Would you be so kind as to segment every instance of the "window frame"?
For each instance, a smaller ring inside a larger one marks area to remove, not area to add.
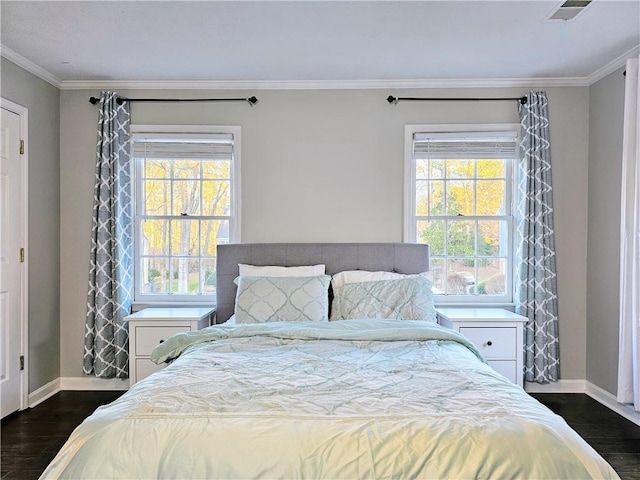
[[[414,135],[422,133],[469,133],[502,132],[511,134],[515,133],[516,145],[519,145],[519,123],[502,123],[500,124],[425,124],[405,125],[404,151],[405,155],[404,170],[404,196],[403,241],[413,243],[417,241],[417,222],[419,217],[416,213],[416,166],[414,152]],[[516,156],[510,166],[506,165],[505,206],[510,212],[502,216],[487,217],[487,219],[506,218],[510,237],[507,243],[506,295],[452,295],[434,294],[434,300],[437,305],[448,306],[452,305],[475,306],[504,306],[509,307],[514,305],[515,275],[516,227],[517,187],[516,182],[518,161],[516,148]],[[469,216],[469,220],[476,221],[485,217],[479,216]],[[441,215],[438,219],[452,217],[451,215]]]
[[[131,147],[135,136],[146,135],[160,137],[164,134],[169,135],[202,135],[231,134],[233,138],[233,149],[230,173],[230,191],[229,243],[241,243],[241,183],[240,179],[241,165],[241,126],[195,125],[135,125],[131,124]],[[133,205],[134,223],[134,272],[133,277],[134,283],[133,304],[137,306],[155,305],[153,306],[179,304],[183,306],[187,305],[216,304],[216,295],[200,294],[146,294],[141,291],[141,284],[140,280],[141,270],[140,266],[141,226],[143,216],[141,211],[142,203],[142,162],[135,161],[132,150]]]

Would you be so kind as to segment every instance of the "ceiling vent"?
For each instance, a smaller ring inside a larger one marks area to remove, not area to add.
[[[593,2],[590,0],[567,0],[555,8],[548,17],[548,21],[563,21],[565,22],[573,20],[586,9],[586,7]]]

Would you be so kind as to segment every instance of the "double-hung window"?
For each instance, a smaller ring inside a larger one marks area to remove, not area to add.
[[[135,170],[135,299],[140,302],[214,301],[216,291],[216,245],[240,241],[239,194],[239,149],[240,127],[152,127],[132,126],[132,154]]]
[[[511,303],[513,299],[513,253],[514,221],[513,214],[514,172],[517,148],[517,125],[470,125],[426,126],[411,125],[406,127],[405,216],[405,241],[429,244],[430,248],[430,269],[436,301],[440,303]]]

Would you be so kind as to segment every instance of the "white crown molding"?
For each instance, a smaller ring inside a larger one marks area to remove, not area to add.
[[[63,82],[58,78],[43,68],[5,46],[0,43],[0,55],[8,60],[54,86],[60,89]]]
[[[303,90],[395,89],[478,88],[545,87],[589,86],[587,77],[571,77],[561,78],[547,77],[545,78],[466,79],[400,79],[378,80],[258,80],[254,81],[240,80],[211,81],[205,80],[181,81],[152,81],[138,80],[106,81],[62,81],[60,88],[64,90],[99,90],[104,89],[123,90]]]
[[[617,70],[626,64],[626,60],[634,56],[638,56],[640,53],[640,45],[638,45],[629,50],[598,70],[587,77],[588,79],[588,84],[591,85]]]

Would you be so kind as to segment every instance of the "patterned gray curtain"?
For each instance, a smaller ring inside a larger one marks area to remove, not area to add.
[[[128,335],[127,326],[122,319],[130,313],[133,282],[133,218],[131,161],[129,148],[130,130],[130,116],[128,102],[118,106],[115,92],[101,92],[99,108],[93,218],[91,238],[90,265],[83,368],[85,374],[103,378],[128,378]]]
[[[516,276],[516,312],[530,319],[525,326],[525,380],[530,382],[545,383],[559,380],[559,348],[554,225],[553,213],[552,176],[549,135],[548,102],[546,92],[538,91],[527,94],[527,103],[519,107],[521,124],[520,155],[518,177],[518,197],[517,220],[518,242],[517,252],[518,270]]]

